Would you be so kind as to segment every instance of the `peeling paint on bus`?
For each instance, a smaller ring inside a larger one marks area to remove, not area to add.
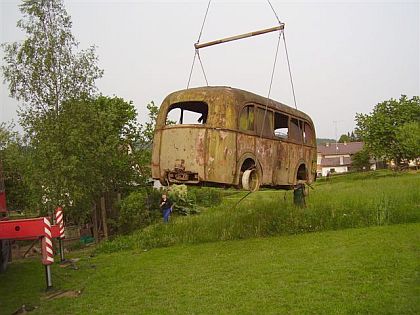
[[[225,186],[240,186],[242,177],[246,170],[253,169],[259,185],[283,188],[290,188],[302,181],[309,183],[315,180],[316,168],[316,146],[314,126],[309,116],[302,112],[275,101],[242,90],[226,87],[203,87],[178,91],[167,96],[160,107],[154,137],[152,161],[152,177],[165,183],[206,184]],[[172,114],[177,115],[175,124],[168,124]],[[287,135],[280,134],[287,129]],[[244,123],[245,128],[239,124]]]

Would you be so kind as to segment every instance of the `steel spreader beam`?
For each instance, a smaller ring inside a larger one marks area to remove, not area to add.
[[[225,38],[217,40],[204,43],[201,44],[199,43],[194,44],[194,48],[198,49],[228,42],[246,38],[263,34],[269,33],[271,32],[283,30],[285,25],[284,23],[283,23],[278,26],[270,28],[247,33],[230,37]]]

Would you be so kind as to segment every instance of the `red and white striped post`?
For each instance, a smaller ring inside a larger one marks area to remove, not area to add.
[[[44,224],[44,235],[42,238],[42,262],[44,266],[45,264],[46,276],[47,290],[51,288],[53,288],[52,287],[51,265],[54,261],[54,256],[52,240],[51,225],[51,224],[48,218],[43,218]]]
[[[64,258],[64,253],[63,240],[65,236],[64,222],[63,217],[63,211],[62,207],[58,207],[55,212],[55,224],[58,225],[59,229],[59,238],[58,236],[59,243],[60,257],[62,263],[65,259]]]

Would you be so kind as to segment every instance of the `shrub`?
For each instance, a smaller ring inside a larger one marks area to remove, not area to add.
[[[131,193],[119,203],[120,215],[118,221],[118,230],[122,233],[127,233],[137,229],[141,229],[151,224],[159,216],[159,212],[157,210],[159,201],[155,201],[156,195],[152,190],[143,189],[136,191]]]
[[[191,196],[188,191],[187,185],[174,185],[169,188],[168,193],[170,199],[173,203],[173,211],[178,214],[186,216],[188,215],[195,214],[199,213],[198,209],[196,208],[195,201]]]
[[[208,187],[198,187],[200,188],[196,188],[190,189],[189,194],[190,198],[193,199],[198,206],[206,207],[210,207],[219,205],[222,201],[222,194],[220,190],[220,189]]]

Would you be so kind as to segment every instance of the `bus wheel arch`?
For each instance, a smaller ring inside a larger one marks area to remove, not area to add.
[[[238,188],[242,188],[246,190],[253,191],[257,191],[261,185],[262,177],[262,170],[261,166],[255,156],[251,154],[246,154],[239,160],[238,167],[238,171],[237,184]]]
[[[296,166],[295,176],[296,182],[301,181],[308,181],[309,177],[307,176],[309,175],[307,166],[306,165],[303,161],[300,161],[298,164],[297,168]]]

